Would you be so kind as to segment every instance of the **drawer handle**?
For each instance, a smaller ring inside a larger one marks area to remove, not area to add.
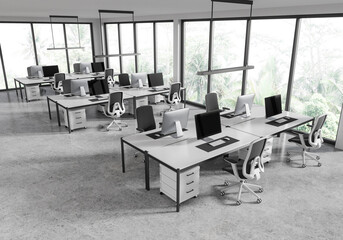
[[[191,173],[186,175],[187,176],[195,175],[194,174],[194,172]]]
[[[269,149],[270,148],[265,148],[264,151],[268,151]]]
[[[83,117],[76,117],[76,119],[81,119]]]
[[[270,156],[271,155],[264,155],[263,158],[266,158]]]
[[[82,122],[78,122],[75,124],[82,124]]]
[[[185,193],[188,193],[186,194],[193,192],[195,190],[193,189],[191,190]]]
[[[190,185],[190,184],[194,183],[194,181],[190,181],[192,182],[186,183],[186,185]]]
[[[75,114],[80,114],[82,112],[75,112]]]

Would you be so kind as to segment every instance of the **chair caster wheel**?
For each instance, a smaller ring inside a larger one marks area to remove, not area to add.
[[[134,154],[134,157],[137,158],[139,156],[136,154]]]
[[[262,199],[260,198],[259,199],[258,197],[257,202],[259,205],[262,201]]]
[[[302,168],[305,168],[306,166],[306,164],[302,164]]]
[[[241,203],[241,200],[237,200],[239,201],[236,201],[236,205],[241,205],[242,201]]]
[[[286,160],[286,162],[290,162],[292,160],[288,157]]]
[[[109,129],[106,129],[106,131],[109,131]]]
[[[162,192],[160,192],[160,195],[164,195],[164,193]]]
[[[222,190],[220,193],[221,196],[224,196],[225,194],[224,190],[223,192]]]
[[[318,167],[321,167],[322,164],[320,163],[318,163]]]
[[[316,160],[320,160],[320,157],[318,156],[316,156]]]
[[[290,156],[291,155],[288,151],[286,154],[286,156]]]
[[[230,183],[227,181],[225,181],[224,184],[225,186],[229,186]]]
[[[198,196],[197,195],[192,198],[197,198]]]
[[[262,193],[264,191],[263,188],[259,188],[258,192]]]
[[[121,127],[119,130],[120,131],[122,131]]]

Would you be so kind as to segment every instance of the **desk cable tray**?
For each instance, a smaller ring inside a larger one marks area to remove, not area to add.
[[[197,146],[195,147],[199,148],[204,151],[209,152],[210,152],[234,143],[240,141],[236,139],[231,137],[225,136],[224,137],[210,141],[211,142],[205,143]],[[219,144],[215,144],[214,142],[216,142],[219,141]]]
[[[287,117],[282,117],[271,121],[266,123],[267,124],[278,127],[289,123],[298,120],[295,118],[289,117],[285,116]]]

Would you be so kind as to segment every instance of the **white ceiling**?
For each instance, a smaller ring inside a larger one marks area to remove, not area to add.
[[[127,10],[134,11],[136,16],[158,15],[173,14],[197,13],[210,11],[211,4],[211,0],[126,0],[0,0],[0,16],[9,17],[46,17],[49,15],[76,15],[82,18],[98,18],[98,9],[119,10]],[[253,8],[272,8],[298,6],[318,5],[327,4],[342,4],[342,0],[254,0]],[[247,6],[227,3],[215,3],[215,11],[247,8]]]

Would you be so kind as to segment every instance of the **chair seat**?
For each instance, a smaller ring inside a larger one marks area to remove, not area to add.
[[[302,144],[300,139],[299,136],[295,136],[297,137],[294,137],[288,140],[290,142],[297,143],[295,144],[300,144],[300,145]],[[303,137],[304,135],[304,140],[307,147],[311,147],[311,145],[310,145],[308,140],[309,138],[309,134],[304,134]]]

